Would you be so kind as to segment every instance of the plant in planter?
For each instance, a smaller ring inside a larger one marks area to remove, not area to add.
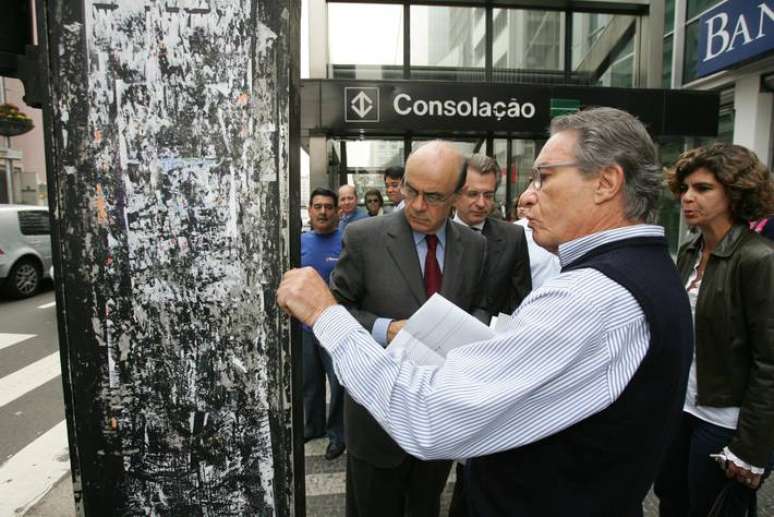
[[[32,120],[25,114],[19,110],[17,106],[9,103],[0,104],[0,135],[9,137],[20,135],[29,131],[34,127]]]

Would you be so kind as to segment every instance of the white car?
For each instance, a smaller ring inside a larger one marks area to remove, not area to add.
[[[42,279],[52,277],[52,259],[49,214],[47,207],[26,205],[14,205],[0,204],[0,288],[8,296],[15,298],[25,298],[38,292]]]

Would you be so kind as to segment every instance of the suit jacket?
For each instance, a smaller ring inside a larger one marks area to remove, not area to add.
[[[387,215],[359,221],[348,226],[342,242],[342,252],[330,278],[330,287],[338,302],[346,306],[363,327],[370,332],[377,318],[382,317],[400,320],[409,318],[426,300],[423,279],[411,229],[402,210]],[[447,220],[443,276],[440,294],[465,310],[470,311],[477,305],[485,263],[486,241],[474,231]],[[345,437],[348,453],[381,468],[395,467],[404,461],[406,454],[387,434],[363,407],[356,403],[346,394],[344,403]]]
[[[490,217],[486,219],[482,233],[487,241],[487,258],[482,305],[491,315],[496,315],[500,312],[511,314],[532,289],[530,264],[527,240],[522,227]],[[481,318],[488,323],[488,318]]]

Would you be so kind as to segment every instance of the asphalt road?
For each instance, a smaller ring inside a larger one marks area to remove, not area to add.
[[[58,343],[54,294],[49,283],[43,292],[31,298],[17,301],[0,298],[0,516],[17,515],[54,485],[69,469]]]

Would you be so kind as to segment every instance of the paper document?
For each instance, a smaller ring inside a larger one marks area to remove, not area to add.
[[[436,293],[409,318],[403,328],[389,345],[388,350],[394,351],[405,350],[406,357],[421,365],[441,365],[450,350],[463,345],[492,338],[496,333],[484,324],[440,295]]]

